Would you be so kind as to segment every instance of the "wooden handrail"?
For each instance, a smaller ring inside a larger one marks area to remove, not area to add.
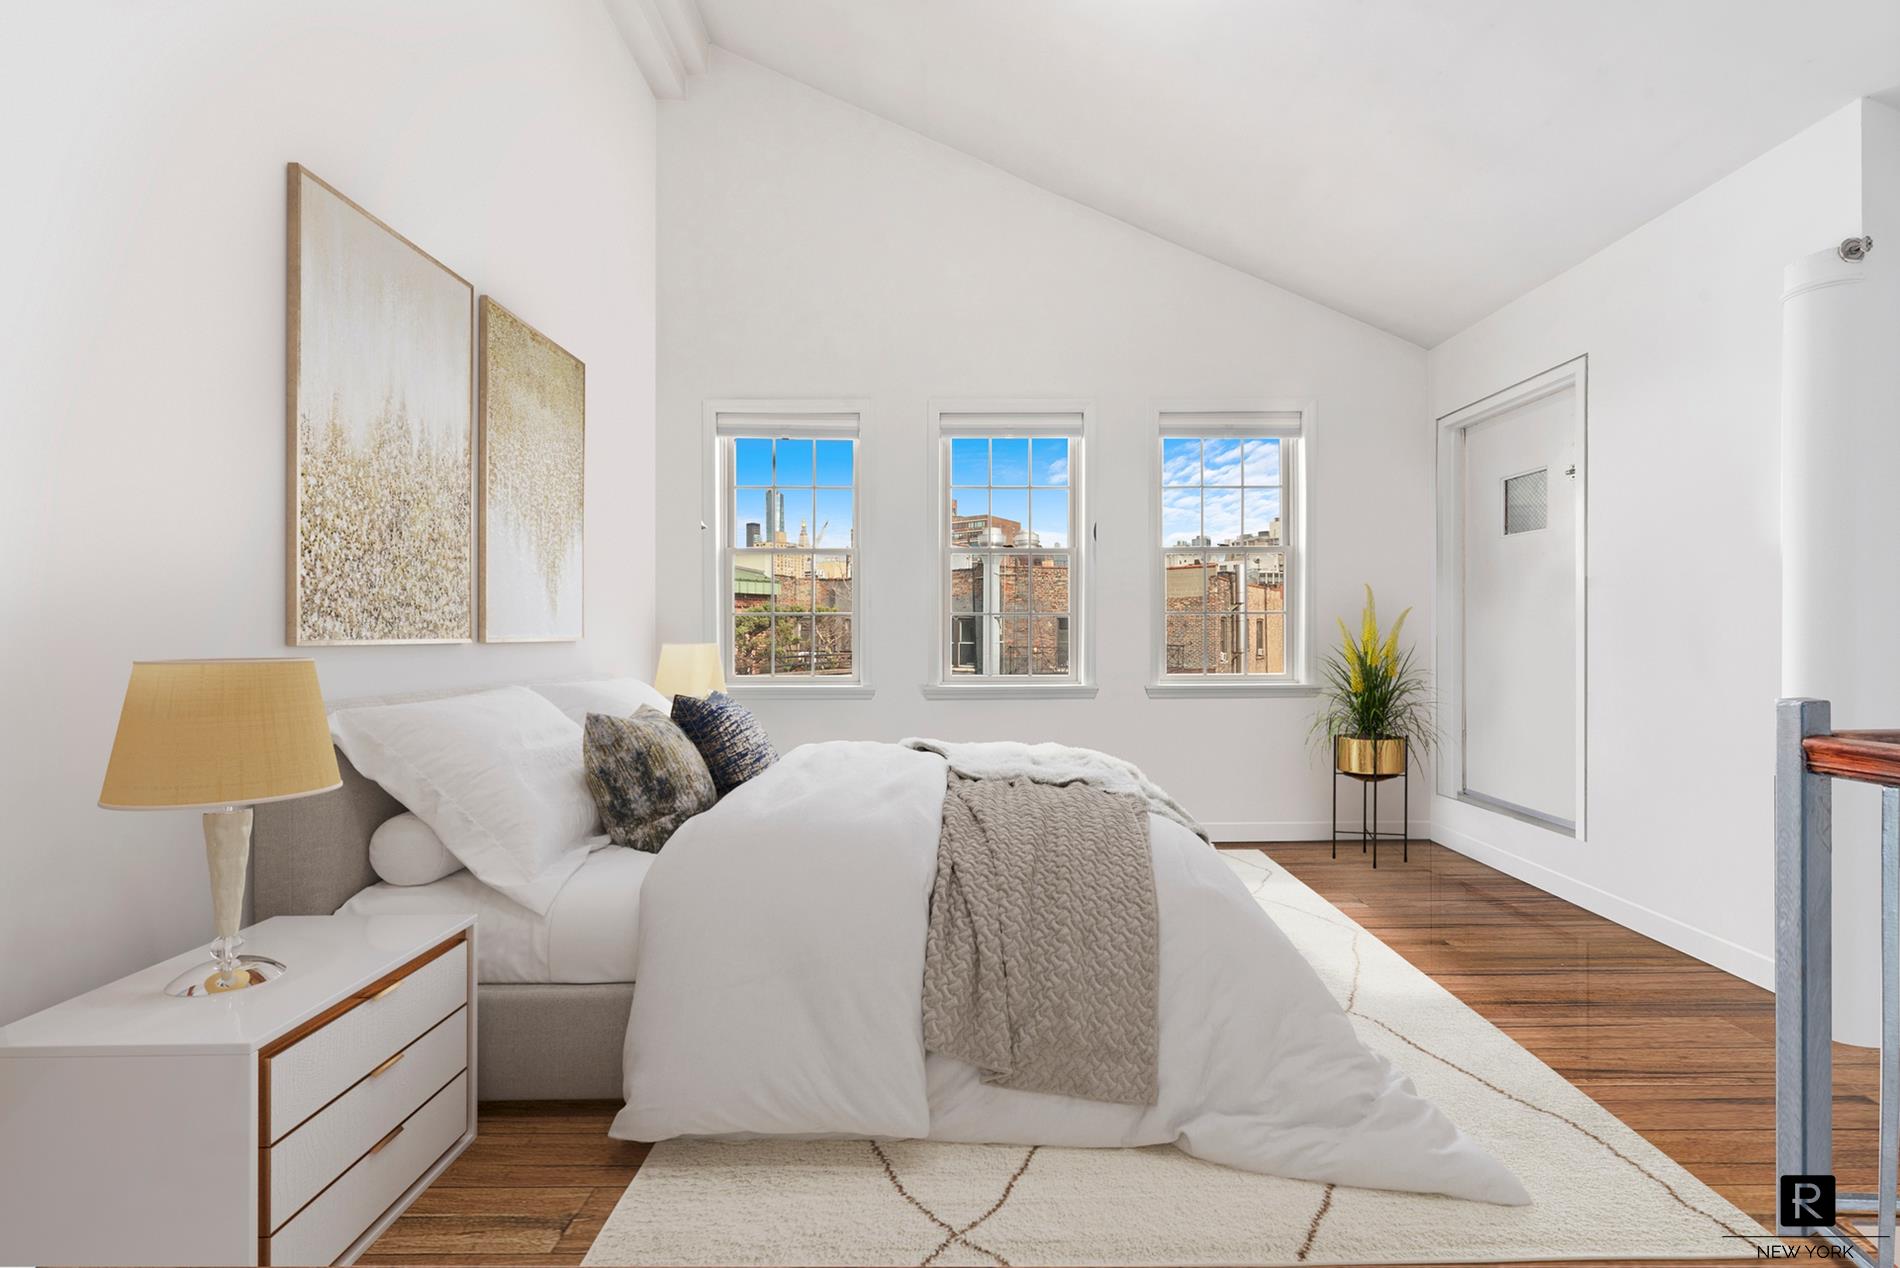
[[[1815,774],[1900,788],[1900,730],[1850,730],[1810,736],[1801,741],[1808,770]]]

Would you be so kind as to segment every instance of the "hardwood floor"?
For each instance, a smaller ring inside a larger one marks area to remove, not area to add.
[[[358,1259],[360,1264],[579,1264],[650,1147],[611,1139],[605,1133],[619,1106],[616,1102],[482,1102],[477,1137],[466,1152]]]
[[[1335,862],[1324,843],[1263,846],[1277,861],[1737,1205],[1765,1223],[1773,1222],[1773,1007],[1771,994],[1440,846],[1414,842],[1409,865],[1382,847],[1379,870],[1343,844]],[[372,1248],[362,1263],[577,1264],[645,1156],[646,1148],[605,1138],[616,1105],[605,1103],[487,1103],[475,1143]],[[1836,1045],[1836,1150],[1841,1189],[1874,1189],[1876,1053]]]
[[[1382,847],[1379,870],[1342,842],[1337,862],[1324,844],[1262,846],[1282,865],[1743,1210],[1772,1227],[1774,1198],[1774,1011],[1772,994],[1436,844],[1413,844],[1408,865]],[[1877,1053],[1836,1044],[1835,1165],[1842,1189],[1875,1189]]]

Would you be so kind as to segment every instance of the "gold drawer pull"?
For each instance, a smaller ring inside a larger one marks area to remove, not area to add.
[[[380,1152],[395,1140],[403,1131],[407,1124],[399,1124],[373,1146],[365,1156],[373,1156]]]
[[[399,979],[371,996],[369,1001],[374,1002],[389,996],[402,986],[407,979]]]
[[[373,1079],[381,1075],[397,1064],[407,1053],[407,1048],[393,1055],[370,1072],[366,1078]]]

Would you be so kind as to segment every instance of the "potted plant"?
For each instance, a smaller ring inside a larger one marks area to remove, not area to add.
[[[1405,773],[1408,749],[1429,752],[1436,738],[1425,672],[1414,664],[1412,649],[1400,649],[1399,640],[1409,607],[1381,637],[1372,588],[1368,584],[1358,639],[1340,620],[1341,645],[1322,661],[1321,703],[1310,730],[1315,739],[1330,744],[1337,771],[1361,777],[1381,778]]]

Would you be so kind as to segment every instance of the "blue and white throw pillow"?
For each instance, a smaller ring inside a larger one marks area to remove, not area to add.
[[[716,691],[704,699],[685,695],[674,696],[671,718],[695,745],[712,775],[715,787],[720,796],[757,775],[778,759],[766,730],[748,710],[723,692]]]

